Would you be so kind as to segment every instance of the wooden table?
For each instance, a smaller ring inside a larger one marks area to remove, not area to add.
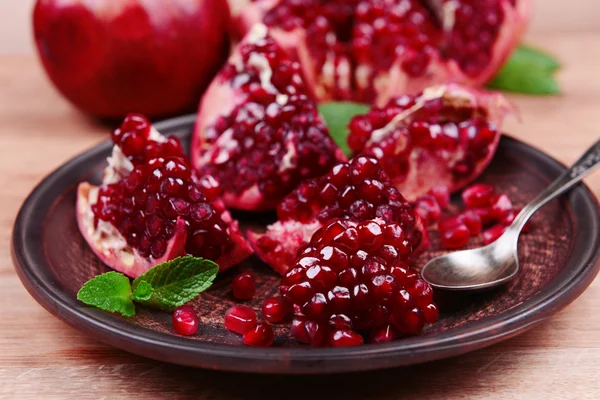
[[[456,358],[407,368],[353,375],[278,378],[214,372],[174,366],[138,357],[96,342],[54,318],[33,300],[22,286],[13,269],[10,257],[10,237],[15,216],[24,198],[45,175],[68,159],[106,138],[108,129],[74,110],[51,87],[33,56],[1,56],[0,64],[0,398],[95,398],[157,398],[178,395],[206,399],[259,398],[273,396],[280,398],[306,398],[326,394],[333,399],[357,395],[361,398],[492,398],[496,399],[537,398],[600,399],[600,315],[596,307],[600,302],[600,286],[597,281],[571,306],[530,332],[498,345]],[[550,49],[564,61],[565,67],[559,78],[565,94],[559,97],[541,98],[511,96],[521,111],[522,122],[510,121],[507,130],[511,134],[542,149],[565,163],[570,163],[600,135],[600,82],[597,62],[600,58],[600,33],[563,33],[529,38],[531,42]],[[587,181],[596,194],[600,194],[600,174],[596,174]]]

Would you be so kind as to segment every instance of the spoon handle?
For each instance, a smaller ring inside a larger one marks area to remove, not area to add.
[[[591,172],[600,166],[600,139],[584,153],[579,160],[574,163],[573,166],[566,171],[547,188],[537,196],[527,205],[522,210],[517,216],[509,228],[512,230],[521,231],[531,216],[540,208],[548,202],[565,192],[580,181]]]

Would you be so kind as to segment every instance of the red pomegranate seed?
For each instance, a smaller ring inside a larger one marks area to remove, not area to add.
[[[486,245],[491,243],[497,240],[505,231],[507,227],[501,224],[498,224],[486,230],[482,233],[482,242]]]
[[[398,338],[400,334],[396,328],[392,325],[386,325],[373,331],[372,331],[369,339],[370,343],[385,343],[390,342]]]
[[[428,194],[418,198],[415,203],[415,212],[420,216],[426,226],[440,219],[442,210],[437,200],[433,195]]]
[[[244,334],[255,326],[257,321],[256,318],[256,313],[249,307],[241,305],[237,305],[228,309],[225,316],[225,325],[226,329],[239,334],[242,335]]]
[[[398,328],[401,333],[408,334],[417,334],[421,332],[425,323],[425,319],[424,314],[419,308],[413,308],[406,311],[399,315],[395,313],[392,317],[392,321],[397,329]]]
[[[445,227],[445,230],[440,229],[440,238],[442,247],[446,249],[460,249],[465,247],[468,243],[469,239],[471,235],[469,230],[466,225],[462,223],[458,223],[457,225],[449,227]]]
[[[264,319],[272,323],[276,323],[280,322],[284,320],[290,308],[282,298],[269,297],[263,302],[262,309],[262,314]]]
[[[313,347],[319,347],[325,345],[327,340],[327,328],[323,324],[310,320],[306,320],[304,324],[305,335],[309,344]]]
[[[423,310],[424,318],[426,323],[433,323],[437,321],[439,317],[439,313],[438,309],[436,305],[432,303],[432,304],[427,305]]]
[[[521,210],[514,210],[510,212],[509,212],[505,217],[500,220],[501,225],[510,226],[514,221],[514,220]],[[530,231],[531,225],[531,221],[528,221],[523,228],[522,232],[526,233]]]
[[[435,197],[440,208],[445,210],[449,206],[450,200],[450,192],[448,187],[444,185],[437,185],[430,190],[428,193]]]
[[[296,340],[302,343],[309,344],[309,339],[307,333],[305,329],[305,318],[302,316],[296,316],[293,320],[291,330],[292,334]]]
[[[172,319],[172,324],[177,333],[182,335],[189,336],[196,334],[198,330],[199,326],[199,322],[198,317],[195,311],[190,305],[184,305],[179,307],[173,312]]]
[[[247,272],[245,272],[238,275],[233,279],[232,284],[233,295],[235,299],[242,300],[249,300],[254,296],[256,289],[255,279],[254,279],[253,275]]]
[[[263,323],[259,323],[253,328],[244,333],[243,337],[243,341],[246,345],[254,347],[269,347],[273,342],[274,338],[274,334],[273,330],[269,324]]]
[[[338,330],[330,334],[329,343],[330,347],[345,347],[361,345],[364,343],[363,337],[356,333],[351,330]]]
[[[499,221],[506,217],[510,213],[513,211],[513,205],[509,197],[505,194],[500,194],[494,198],[490,207],[490,217],[495,220]]]
[[[482,229],[482,219],[477,213],[472,210],[467,210],[457,216],[457,220],[463,223],[469,230],[471,236],[477,236],[481,233]]]
[[[490,205],[494,197],[495,190],[493,186],[488,184],[475,184],[465,189],[462,193],[463,202],[466,208],[470,208],[481,207]]]

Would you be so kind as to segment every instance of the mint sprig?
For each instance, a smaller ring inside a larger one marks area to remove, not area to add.
[[[559,94],[560,90],[558,84],[555,79],[554,75],[560,68],[560,64],[551,56],[542,51],[521,45],[513,53],[509,59],[495,77],[488,85],[490,88],[521,93],[539,95],[552,95]]]
[[[329,129],[331,136],[336,143],[344,152],[348,156],[352,155],[347,142],[348,130],[347,128],[349,123],[354,116],[362,114],[366,114],[369,110],[371,106],[363,104],[350,102],[328,102],[319,105],[319,111],[323,117],[326,125]]]
[[[77,299],[89,305],[111,312],[117,312],[128,317],[135,315],[135,308],[131,298],[132,296],[132,291],[129,279],[123,274],[116,272],[109,272],[98,276],[86,282],[77,294]]]
[[[146,293],[148,285],[152,289],[152,293],[147,299],[139,298],[133,300],[150,307],[170,311],[188,302],[196,297],[211,286],[218,272],[218,265],[211,261],[188,256],[175,259],[157,266],[148,271],[133,281],[134,294],[144,284]]]
[[[113,271],[98,276],[85,283],[78,293],[76,298],[86,304],[106,311],[119,313],[126,317],[130,317],[136,314],[134,302],[153,308],[170,311],[192,300],[211,286],[218,272],[218,265],[211,261],[190,256],[182,257],[157,265],[134,280],[132,285],[128,277],[123,274]]]

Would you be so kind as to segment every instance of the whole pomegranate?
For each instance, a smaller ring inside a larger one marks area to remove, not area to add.
[[[206,87],[227,57],[229,46],[228,34],[229,12],[227,2],[220,0],[122,0],[118,1],[98,0],[38,0],[33,13],[34,37],[41,60],[50,78],[63,95],[79,108],[98,117],[120,118],[131,112],[138,112],[154,118],[193,110]]]
[[[418,92],[433,84],[451,82],[477,86],[485,83],[496,73],[517,44],[527,24],[531,9],[531,0],[254,0],[234,13],[234,32],[244,34],[258,21],[270,27],[273,36],[300,60],[306,76],[318,99],[350,99],[371,102],[381,106],[397,95]]]

